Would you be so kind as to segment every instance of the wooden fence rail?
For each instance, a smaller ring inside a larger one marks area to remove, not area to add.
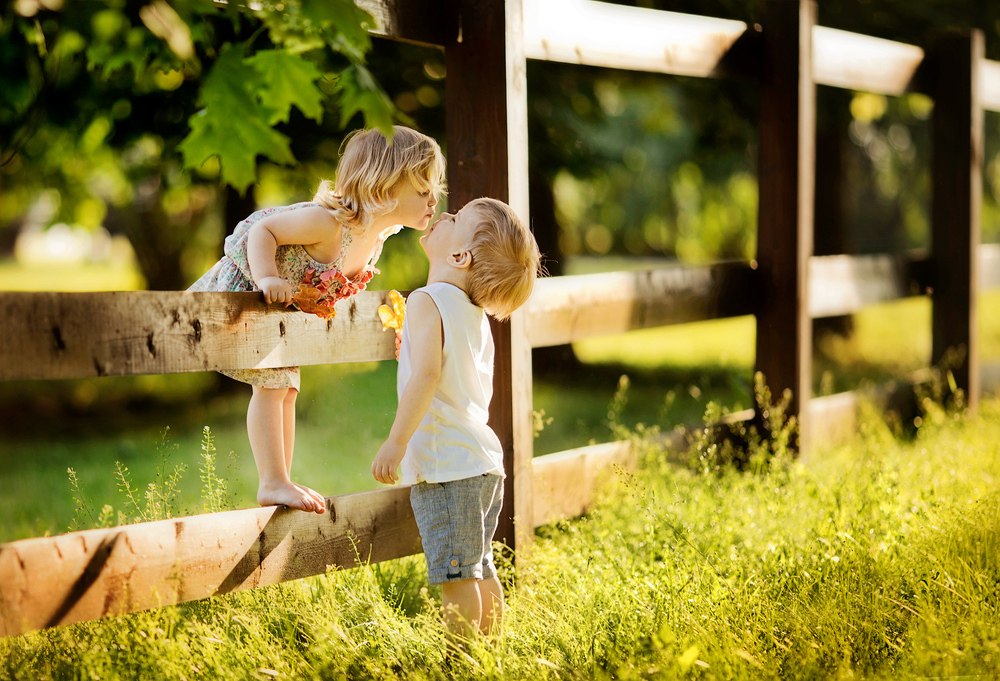
[[[811,318],[856,312],[866,306],[912,295],[930,295],[933,307],[934,362],[950,348],[967,350],[957,378],[974,406],[978,391],[975,312],[977,290],[1000,286],[1000,245],[979,246],[983,110],[1000,111],[1000,63],[984,60],[981,33],[952,36],[919,47],[817,26],[811,0],[764,0],[762,25],[575,0],[358,0],[377,20],[377,35],[443,49],[447,66],[446,113],[450,198],[457,205],[484,194],[506,200],[527,219],[527,58],[690,76],[740,78],[757,83],[761,93],[758,254],[755,262],[555,278],[540,281],[533,298],[508,324],[496,324],[497,368],[491,423],[503,442],[508,479],[499,537],[513,547],[524,546],[536,526],[587,511],[600,478],[613,462],[628,465],[633,455],[622,442],[532,457],[531,349],[602,334],[737,315],[756,315],[758,331],[756,368],[765,371],[772,389],[793,388],[804,432],[854,417],[858,396],[849,394],[810,399]],[[421,550],[404,488],[330,498],[328,516],[267,508],[226,512],[0,544],[0,636],[182,602],[357,565],[409,555]],[[384,294],[370,291],[339,304],[334,320],[266,308],[255,294],[122,293],[0,293],[0,380],[31,380],[386,360],[393,355],[392,335],[382,332],[375,311]],[[816,85],[897,95],[916,90],[935,98],[932,245],[928,255],[812,256]]]

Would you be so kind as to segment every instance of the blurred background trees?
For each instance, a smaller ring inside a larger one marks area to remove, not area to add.
[[[304,0],[250,9],[190,0],[104,3],[101,8],[58,0],[18,0],[7,5],[0,20],[0,193],[0,257],[10,255],[19,231],[61,224],[126,236],[146,288],[180,289],[218,254],[219,239],[258,204],[308,198],[320,178],[332,175],[344,130],[368,124],[386,128],[395,118],[443,139],[444,62],[437,50],[370,39],[365,29],[370,18],[346,0]],[[680,78],[531,61],[528,70],[532,217],[552,274],[559,274],[578,256],[666,257],[691,262],[754,257],[756,224],[756,92],[750,83]],[[821,88],[818,127],[817,252],[873,252],[926,246],[930,100],[918,94],[893,98]],[[820,24],[920,44],[942,26],[978,27],[987,33],[988,57],[1000,58],[1000,6],[972,0],[915,2],[819,2]],[[627,4],[755,22],[759,0],[644,0]],[[994,160],[1000,136],[992,114],[987,129],[985,239],[1000,239],[1000,163]],[[409,243],[388,252],[403,285],[419,283],[421,264],[404,262]]]

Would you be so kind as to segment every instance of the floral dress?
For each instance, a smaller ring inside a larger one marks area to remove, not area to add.
[[[276,262],[279,275],[298,288],[292,302],[301,310],[326,318],[334,317],[333,304],[363,290],[378,271],[375,267],[385,239],[401,228],[392,228],[383,233],[367,264],[355,278],[350,279],[342,273],[342,264],[353,237],[351,230],[343,228],[340,255],[331,263],[321,263],[312,258],[302,245],[285,245],[277,247]],[[266,208],[255,212],[239,223],[233,233],[225,239],[224,255],[211,269],[189,287],[187,291],[224,291],[233,292],[260,291],[252,278],[247,256],[248,235],[252,226],[263,218],[281,212],[320,205],[312,202],[303,202],[285,206]],[[229,370],[220,372],[239,381],[266,388],[300,388],[300,372],[298,367]]]

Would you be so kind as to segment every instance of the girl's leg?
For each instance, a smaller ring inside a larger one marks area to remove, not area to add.
[[[483,613],[483,608],[478,581],[473,579],[455,581],[442,583],[442,597],[445,623],[450,632],[470,637],[479,632]]]
[[[503,589],[497,577],[493,576],[478,582],[478,586],[482,608],[482,615],[480,623],[480,630],[483,635],[500,634],[502,630],[502,621],[505,607]]]
[[[289,388],[282,403],[283,435],[284,457],[287,478],[291,479],[291,472],[295,440],[296,416],[295,408],[297,396],[299,391],[294,388]],[[293,483],[312,498],[316,503],[325,508],[325,499],[321,494],[303,485]]]
[[[282,505],[306,511],[325,512],[325,507],[290,481],[286,467],[283,405],[288,389],[270,389],[252,385],[253,391],[247,413],[247,431],[258,471],[259,481],[257,500],[260,505]]]

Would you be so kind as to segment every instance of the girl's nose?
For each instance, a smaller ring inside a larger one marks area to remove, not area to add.
[[[429,198],[428,201],[428,206],[431,208],[435,208],[438,203],[438,198],[432,193]]]

